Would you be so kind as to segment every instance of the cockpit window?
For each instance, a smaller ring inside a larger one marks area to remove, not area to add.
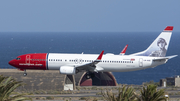
[[[20,60],[22,58],[16,58],[16,60]]]

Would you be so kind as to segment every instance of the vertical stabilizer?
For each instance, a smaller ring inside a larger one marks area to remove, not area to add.
[[[139,56],[144,56],[159,57],[165,57],[166,55],[167,50],[169,45],[170,40],[173,28],[173,26],[167,26],[164,30],[153,42],[147,49],[141,52],[135,53],[136,54],[132,54],[130,55]]]

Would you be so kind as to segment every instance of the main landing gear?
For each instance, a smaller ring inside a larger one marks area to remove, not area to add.
[[[24,70],[24,74],[22,75],[27,76],[26,70]]]
[[[86,72],[86,78],[89,79],[94,77],[96,75],[92,72]]]

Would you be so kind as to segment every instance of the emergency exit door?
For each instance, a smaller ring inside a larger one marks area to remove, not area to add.
[[[143,67],[143,59],[141,57],[139,60],[139,67]]]

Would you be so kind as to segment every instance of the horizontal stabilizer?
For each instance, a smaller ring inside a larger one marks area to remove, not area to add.
[[[173,55],[171,56],[167,56],[168,60],[169,59],[179,56],[177,55]]]
[[[158,61],[170,59],[175,57],[179,55],[173,55],[173,56],[161,57],[159,57],[152,60],[154,61]]]

